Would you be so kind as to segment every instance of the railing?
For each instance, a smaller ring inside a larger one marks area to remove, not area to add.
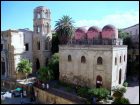
[[[72,39],[68,41],[67,45],[123,45],[123,40],[121,39],[91,39],[93,40],[86,39],[80,40]]]

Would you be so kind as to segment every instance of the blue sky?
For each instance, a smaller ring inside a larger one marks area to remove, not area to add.
[[[33,9],[38,6],[44,6],[50,9],[51,11],[51,27],[53,30],[55,25],[55,21],[59,19],[64,15],[69,15],[75,22],[74,26],[75,25],[76,27],[85,26],[94,26],[92,25],[98,26],[102,28],[104,25],[108,24],[112,24],[116,26],[118,28],[123,28],[139,23],[139,1],[110,1],[106,2],[102,1],[56,1],[2,1],[1,4],[1,30],[13,29],[26,28],[33,30]]]

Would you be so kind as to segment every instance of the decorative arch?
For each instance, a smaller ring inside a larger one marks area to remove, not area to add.
[[[102,77],[99,75],[97,75],[96,80],[96,87],[99,88],[102,86]]]
[[[86,63],[86,59],[85,56],[82,56],[81,59],[81,63]]]
[[[103,61],[102,57],[98,57],[97,59],[97,63],[98,65],[102,65]]]

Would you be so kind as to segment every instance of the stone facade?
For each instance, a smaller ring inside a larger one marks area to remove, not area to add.
[[[107,89],[111,89],[111,87],[119,84],[119,78],[121,78],[121,84],[124,82],[126,73],[127,55],[127,46],[121,46],[103,45],[105,46],[99,45],[93,45],[89,46],[81,45],[68,46],[66,45],[62,46],[63,45],[59,46],[60,62],[59,64],[60,80],[80,85],[93,87],[96,86],[97,77],[99,74],[102,78],[103,86],[109,88]],[[97,62],[98,57],[101,57],[103,60],[102,65],[98,65]],[[81,63],[81,57],[84,56],[85,56],[86,60],[85,63]],[[71,61],[68,61],[68,56],[70,55],[71,57]],[[119,77],[119,72],[121,69],[121,77]],[[115,64],[115,58],[117,58],[117,64]],[[120,55],[122,60],[120,63]],[[125,57],[125,62],[124,59],[124,55]]]

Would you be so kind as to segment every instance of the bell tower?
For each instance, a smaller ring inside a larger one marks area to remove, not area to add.
[[[41,6],[34,8],[33,29],[33,56],[33,68],[36,72],[40,67],[45,66],[47,66],[47,63],[45,62],[49,62],[46,60],[49,60],[51,53],[51,41],[52,37],[51,30],[51,24],[50,26],[51,22],[50,15],[51,13],[49,9],[45,7]]]
[[[51,27],[50,22],[51,22],[50,15],[51,14],[49,9],[46,8],[42,6],[35,8],[34,11],[34,21],[33,19],[34,23],[33,22],[34,26],[34,33],[38,35],[44,36],[48,35],[51,31]]]

